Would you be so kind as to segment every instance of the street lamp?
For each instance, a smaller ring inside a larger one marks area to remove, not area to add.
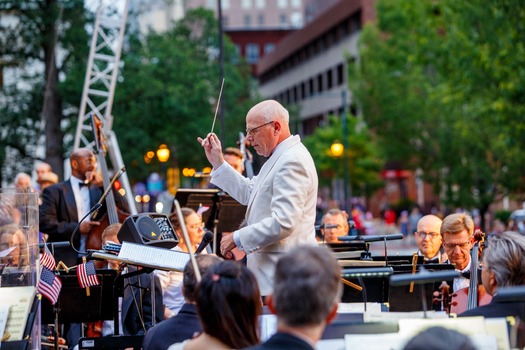
[[[166,163],[168,160],[170,156],[170,151],[166,144],[161,144],[157,150],[156,153],[158,160],[162,163]]]
[[[330,147],[330,150],[333,157],[338,158],[342,158],[343,163],[343,167],[344,173],[343,178],[344,208],[348,214],[350,208],[348,203],[350,198],[349,197],[349,178],[348,165],[348,161],[345,150],[346,146],[338,140],[335,140]]]
[[[330,147],[331,153],[334,157],[338,158],[342,156],[344,152],[344,146],[340,141],[336,140],[337,141],[334,141]]]

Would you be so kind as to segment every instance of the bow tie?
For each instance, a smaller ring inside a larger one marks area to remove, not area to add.
[[[434,257],[436,258],[428,259],[424,259],[424,264],[438,264],[439,262],[439,257]]]
[[[83,186],[89,187],[89,183],[81,182],[79,182],[79,188],[85,187]]]

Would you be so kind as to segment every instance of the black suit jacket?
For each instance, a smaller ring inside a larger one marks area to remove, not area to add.
[[[143,346],[143,350],[165,350],[172,344],[181,342],[187,339],[191,339],[196,332],[201,332],[202,328],[197,313],[196,305],[185,303],[176,316],[163,321],[148,330],[145,336]]]
[[[124,279],[124,292],[122,304],[122,330],[124,335],[144,335],[146,330],[153,326],[152,307],[151,278],[154,277],[155,294],[155,323],[160,323],[164,318],[164,310],[161,285],[159,280],[151,273],[145,273]],[[130,266],[129,273],[137,269]]]
[[[519,316],[521,320],[525,319],[525,302],[498,302],[495,296],[489,304],[478,307],[464,312],[458,315],[458,317],[475,316],[483,316],[487,318],[494,318],[512,316]]]
[[[286,333],[276,333],[269,339],[265,342],[256,346],[247,349],[254,350],[286,350],[290,349],[299,350],[315,350],[310,344],[299,338],[290,334]]]
[[[42,197],[42,204],[39,210],[39,221],[40,231],[49,235],[49,242],[69,241],[72,234],[79,221],[74,194],[70,180],[63,182],[45,188]],[[77,264],[77,253],[70,247],[65,248],[56,248],[54,252],[54,256],[57,263],[61,260],[68,266],[72,266]],[[100,188],[92,185],[90,188],[90,206],[93,207],[101,197],[103,192]],[[78,250],[80,243],[80,234],[78,231],[73,242],[73,243]],[[105,211],[104,207],[99,210]]]

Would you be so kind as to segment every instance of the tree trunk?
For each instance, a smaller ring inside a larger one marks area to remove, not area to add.
[[[54,172],[58,174],[62,180],[64,176],[64,161],[62,147],[64,134],[61,128],[62,114],[62,102],[58,90],[58,74],[55,51],[56,51],[57,34],[56,21],[47,21],[43,35],[46,39],[43,43],[43,47],[45,63],[45,86],[42,116],[45,126],[45,154],[46,161],[51,165]],[[46,10],[51,16],[56,17],[56,0],[52,0],[49,4]]]

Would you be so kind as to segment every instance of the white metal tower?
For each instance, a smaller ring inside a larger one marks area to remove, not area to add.
[[[94,140],[91,119],[92,115],[96,115],[103,123],[103,129],[113,169],[119,169],[124,165],[116,137],[112,130],[113,118],[111,114],[114,95],[118,75],[120,58],[123,42],[128,10],[128,0],[119,1],[101,0],[98,6],[88,61],[74,143],[74,149],[81,147],[93,148]],[[127,175],[126,172],[119,178],[126,193],[126,199],[132,215],[137,213],[136,207]]]

